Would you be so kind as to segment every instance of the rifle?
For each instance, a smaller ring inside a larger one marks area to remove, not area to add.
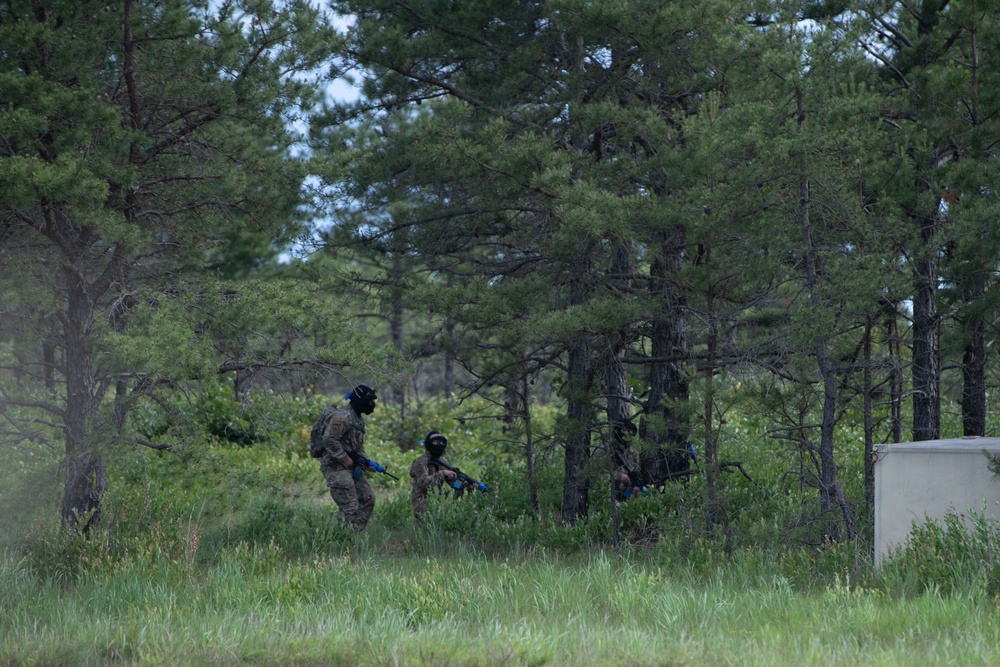
[[[643,495],[648,494],[648,487],[640,484],[638,475],[631,469],[625,460],[624,456],[612,444],[612,448],[616,461],[625,469],[630,481],[630,486],[623,491],[622,496],[627,499],[632,496],[632,488],[638,487]]]
[[[376,462],[355,452],[344,451],[353,460],[355,465],[353,475],[355,479],[360,478],[362,474],[362,469],[370,467],[375,471],[386,475],[398,481],[399,478],[390,473],[382,466]]]
[[[451,485],[456,489],[460,489],[467,485],[475,489],[482,491],[489,491],[489,486],[482,483],[461,472],[458,468],[448,465],[437,459],[431,458],[430,463],[455,473],[457,477],[456,481]]]

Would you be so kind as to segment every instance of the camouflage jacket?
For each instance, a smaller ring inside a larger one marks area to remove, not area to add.
[[[320,462],[328,466],[335,463],[342,467],[348,457],[347,450],[367,457],[364,447],[365,425],[363,416],[359,415],[349,406],[345,406],[334,411],[329,420],[323,433],[322,442],[325,451]]]
[[[422,455],[417,458],[411,466],[409,473],[412,479],[411,499],[419,497],[425,497],[431,487],[441,485],[446,482],[445,469],[431,463],[431,454],[425,451]],[[443,455],[437,459],[447,465],[452,465]]]
[[[620,450],[622,460],[609,456],[608,449],[609,445],[605,443],[596,448],[591,455],[591,470],[599,476],[604,476],[610,472],[617,490],[623,491],[632,485],[640,485],[640,480],[631,477],[638,477],[640,470],[640,458],[637,450],[629,445]],[[621,473],[629,474],[627,469],[631,469],[630,479],[631,484],[627,485],[620,482]]]

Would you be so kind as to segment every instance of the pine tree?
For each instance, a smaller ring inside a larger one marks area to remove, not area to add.
[[[65,525],[86,530],[98,517],[107,482],[104,459],[107,447],[124,438],[127,409],[136,386],[148,391],[163,381],[240,368],[243,358],[227,358],[200,314],[212,313],[224,321],[227,304],[242,304],[246,294],[214,292],[202,279],[227,239],[247,228],[279,243],[300,231],[299,190],[304,171],[286,155],[295,139],[285,125],[313,93],[305,81],[290,75],[310,70],[322,55],[322,22],[308,3],[221,2],[209,9],[200,3],[129,0],[114,5],[86,0],[6,0],[0,3],[0,251],[4,256],[0,334],[17,352],[23,380],[6,395],[0,409],[22,438],[64,439],[66,476],[61,514]]]
[[[871,27],[866,40],[869,53],[882,64],[887,103],[886,124],[895,143],[899,173],[892,196],[905,215],[911,232],[902,254],[912,273],[912,351],[913,440],[934,439],[941,435],[941,380],[943,365],[941,343],[946,322],[953,313],[958,315],[963,382],[962,403],[966,434],[980,434],[984,431],[985,371],[984,327],[994,315],[983,310],[995,266],[996,226],[987,222],[995,194],[993,165],[997,133],[997,111],[995,40],[998,6],[994,1],[956,1],[952,2],[896,3],[874,4],[866,8]],[[941,292],[942,285],[948,286],[948,295]]]
[[[347,41],[358,68],[367,73],[362,102],[328,114],[335,124],[348,117],[368,118],[378,137],[363,131],[346,141],[359,160],[347,178],[353,185],[347,201],[370,213],[353,229],[374,243],[401,235],[427,271],[452,273],[461,282],[453,289],[436,288],[437,302],[447,308],[465,345],[458,353],[481,379],[498,378],[498,370],[524,364],[524,371],[507,373],[507,385],[537,372],[538,366],[560,369],[567,408],[563,429],[565,454],[563,518],[571,522],[587,510],[586,484],[581,476],[593,435],[611,421],[646,410],[643,433],[676,460],[663,466],[663,456],[645,457],[659,482],[686,462],[685,412],[665,405],[684,403],[687,345],[681,282],[671,276],[685,260],[684,213],[675,194],[686,184],[682,163],[676,158],[684,118],[697,108],[699,94],[712,87],[713,26],[725,31],[730,13],[718,3],[464,3],[460,6],[421,1],[402,3],[356,0],[335,4],[338,11],[358,17]],[[624,362],[650,365],[655,388],[644,405],[633,393]],[[625,354],[646,336],[645,313],[655,313],[656,354]]]

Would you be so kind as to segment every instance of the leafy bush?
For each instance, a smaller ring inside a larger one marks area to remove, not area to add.
[[[239,400],[234,395],[231,383],[220,377],[215,381],[202,384],[197,391],[176,390],[165,394],[156,401],[143,401],[130,414],[130,421],[143,438],[152,440],[163,439],[185,440],[203,435],[220,442],[227,442],[243,446],[262,445],[278,448],[287,447],[301,440],[300,430],[310,428],[319,414],[331,401],[327,397],[311,394],[284,395],[268,390],[247,390]]]
[[[927,519],[923,522],[914,522],[907,542],[890,550],[887,560],[880,569],[879,574],[889,588],[907,594],[918,595],[930,588],[946,594],[960,591],[985,594],[995,598],[1000,594],[1000,526],[985,515],[985,508],[981,511],[971,511],[968,516],[953,512],[947,513],[942,520]]]
[[[37,523],[20,543],[19,550],[34,570],[44,577],[64,583],[72,582],[83,572],[94,574],[111,574],[139,564],[151,567],[168,564],[187,566],[194,564],[203,531],[199,516],[176,507],[171,494],[160,495],[151,492],[150,486],[122,485],[112,490],[106,498],[101,521],[85,535],[63,530],[51,521]]]
[[[344,545],[353,543],[354,537],[352,528],[341,526],[334,518],[330,507],[301,501],[293,501],[272,497],[258,497],[238,517],[205,531],[200,560],[211,560],[224,551],[240,545],[253,549],[274,547],[291,559],[306,559],[322,555],[333,555],[341,553]]]
[[[67,579],[81,571],[114,569],[131,557],[214,564],[224,555],[243,548],[297,560],[342,554],[355,548],[357,537],[340,527],[317,462],[308,456],[307,443],[312,423],[327,404],[342,403],[341,397],[302,394],[292,397],[254,390],[237,402],[222,382],[198,394],[173,393],[134,412],[132,425],[149,439],[174,445],[174,452],[157,452],[141,447],[124,447],[108,453],[109,491],[105,504],[105,520],[87,543],[51,530],[35,530],[24,549],[37,569]],[[360,540],[400,554],[459,548],[498,554],[547,550],[571,553],[606,548],[616,543],[606,484],[592,487],[589,515],[568,527],[561,520],[563,465],[561,450],[552,446],[558,406],[543,406],[534,410],[536,511],[531,504],[519,427],[500,422],[496,403],[477,398],[461,402],[436,397],[401,410],[383,403],[368,419],[367,453],[401,479],[369,474],[378,499],[371,525]],[[797,585],[812,586],[818,576],[828,581],[857,566],[861,547],[810,542],[812,528],[801,517],[813,511],[814,493],[783,482],[783,476],[797,461],[780,455],[755,426],[732,410],[720,446],[725,459],[746,461],[752,481],[735,472],[724,473],[719,491],[726,520],[717,517],[712,534],[706,532],[705,478],[700,474],[616,506],[618,547],[662,566],[686,565],[711,570],[727,562],[768,563]],[[433,427],[448,436],[451,461],[492,488],[457,502],[444,496],[432,497],[429,520],[418,530],[410,513],[408,467],[420,452],[418,440]],[[793,528],[803,525],[802,541]]]

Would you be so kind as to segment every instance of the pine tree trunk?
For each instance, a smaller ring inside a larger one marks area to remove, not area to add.
[[[629,335],[625,328],[611,333],[607,338],[607,356],[605,377],[608,426],[631,419],[627,367],[624,358]],[[632,282],[626,277],[632,274],[633,268],[629,245],[621,244],[617,249],[612,271],[614,275],[609,282],[612,289],[617,287],[623,300],[627,298]]]
[[[916,287],[913,301],[912,354],[913,423],[912,436],[914,441],[938,439],[940,433],[941,408],[940,403],[940,324],[936,306],[937,276],[936,252],[929,245],[935,235],[936,227],[933,221],[927,221],[921,226],[922,238],[927,248],[925,256],[916,260]]]
[[[67,298],[67,306],[63,320],[66,391],[66,406],[63,420],[65,428],[65,458],[66,474],[61,514],[63,523],[68,529],[86,532],[99,521],[102,501],[107,482],[104,462],[92,432],[92,420],[96,407],[94,397],[94,381],[92,373],[92,359],[87,340],[93,321],[93,304],[83,275],[72,266],[61,271]]]
[[[563,520],[569,524],[575,523],[576,519],[588,513],[588,483],[583,471],[590,452],[590,431],[592,424],[593,359],[591,345],[586,331],[578,330],[568,345],[567,392],[567,432],[565,436],[564,489],[562,508]],[[589,295],[587,285],[591,267],[590,248],[581,248],[571,268],[572,276],[569,287],[569,304],[574,306],[586,303]]]
[[[869,315],[866,319],[865,325],[863,346],[864,362],[862,395],[863,407],[864,453],[864,482],[866,505],[870,508],[874,508],[874,463],[873,458],[874,442],[873,423],[872,350],[873,317]]]
[[[719,500],[719,489],[722,481],[718,464],[717,442],[714,421],[714,392],[711,388],[715,380],[716,361],[718,334],[714,309],[715,291],[711,286],[707,294],[706,307],[708,318],[708,330],[706,338],[706,359],[704,371],[706,386],[710,389],[705,392],[705,399],[703,407],[704,429],[704,463],[706,478],[706,533],[711,534],[721,508]]]
[[[565,443],[564,488],[562,510],[563,521],[572,525],[578,517],[585,516],[588,510],[588,490],[583,471],[585,463],[589,455],[590,413],[591,356],[590,347],[582,337],[574,341],[569,350],[568,375],[569,393],[567,403],[568,432]]]
[[[525,433],[525,456],[528,481],[529,497],[533,514],[537,518],[539,514],[539,506],[535,473],[533,433],[529,395],[529,377],[526,373],[522,378],[522,396],[521,407],[523,411],[523,417]]]
[[[893,306],[889,313],[888,319],[886,323],[886,333],[891,365],[890,392],[890,412],[892,439],[892,443],[898,443],[902,441],[903,420],[902,416],[904,384],[903,372],[902,343],[900,336],[895,306]]]
[[[962,408],[963,436],[984,436],[986,428],[986,383],[985,379],[986,361],[986,327],[983,318],[978,315],[973,315],[967,325],[967,337],[963,355],[962,373],[963,381]]]
[[[682,260],[683,242],[682,232],[677,229],[663,236],[660,249],[650,268],[652,288],[661,308],[651,321],[651,344],[650,385],[645,410],[647,414],[659,416],[666,427],[665,431],[652,428],[644,419],[640,432],[644,440],[654,443],[655,447],[651,452],[642,452],[642,465],[647,483],[657,487],[672,479],[681,479],[691,466],[687,448],[689,440],[690,426],[682,416],[680,406],[689,399],[689,388],[685,370],[687,355],[687,330],[684,295],[678,286]]]
[[[837,470],[834,454],[834,429],[837,417],[837,384],[835,372],[828,355],[828,343],[825,335],[821,333],[815,336],[813,342],[816,361],[823,388],[823,405],[821,421],[819,454],[820,462],[820,508],[822,513],[828,516],[839,507],[847,527],[847,537],[854,537],[854,523],[837,479]],[[811,194],[807,158],[803,157],[802,177],[799,184],[800,220],[804,252],[805,276],[811,306],[817,310],[824,307],[819,295],[820,289],[816,250],[813,238],[811,215]],[[801,131],[805,118],[801,89],[797,92],[798,122]],[[827,532],[831,540],[840,538],[837,521],[830,520]]]

